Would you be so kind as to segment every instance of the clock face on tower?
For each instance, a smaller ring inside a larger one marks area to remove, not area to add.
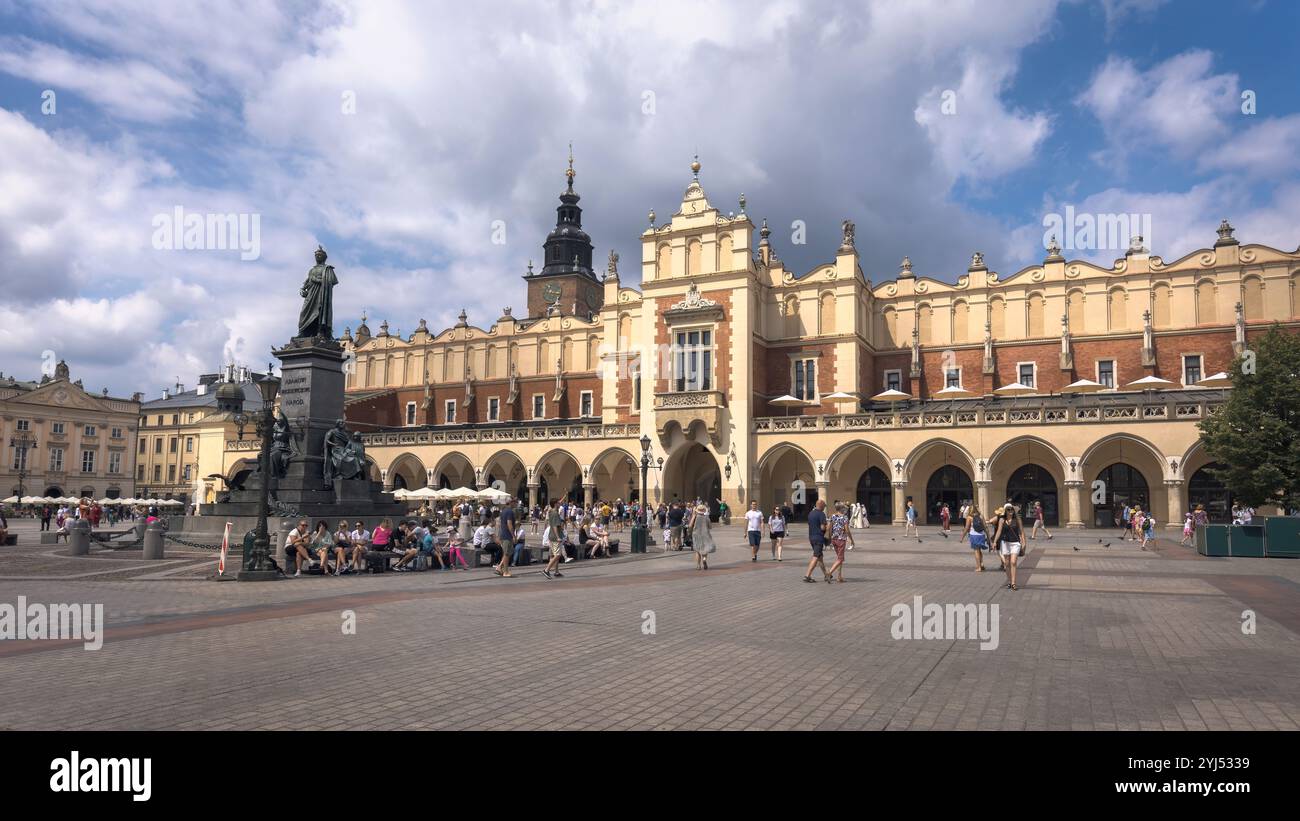
[[[558,301],[561,295],[561,286],[555,283],[551,283],[544,286],[542,292],[542,296],[545,302],[552,304]]]

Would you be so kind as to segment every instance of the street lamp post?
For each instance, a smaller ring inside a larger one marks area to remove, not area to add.
[[[28,432],[18,432],[11,439],[10,444],[16,451],[18,472],[17,470],[18,483],[17,496],[21,506],[21,499],[24,494],[24,480],[28,472],[26,461],[27,453],[34,441]]]
[[[642,452],[640,463],[641,484],[640,505],[640,514],[636,523],[634,523],[632,535],[632,552],[646,552],[648,523],[647,496],[647,476],[651,461],[650,451],[651,441],[649,435],[643,435],[640,441]]]
[[[271,478],[270,454],[274,421],[273,406],[281,380],[271,374],[269,367],[267,375],[257,383],[263,402],[263,409],[257,425],[261,438],[259,457],[259,468],[261,483],[258,499],[257,525],[254,532],[245,536],[246,545],[250,535],[252,539],[251,550],[247,551],[248,558],[237,577],[238,581],[257,581],[274,580],[277,576],[271,558],[270,540],[268,530],[269,501]]]

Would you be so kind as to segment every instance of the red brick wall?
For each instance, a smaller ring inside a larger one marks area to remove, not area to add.
[[[776,344],[766,349],[755,364],[755,372],[762,375],[755,383],[762,381],[766,386],[768,398],[793,392],[790,358],[790,353],[820,353],[817,365],[818,392],[823,395],[835,391],[837,373],[836,348],[835,343],[809,344]],[[828,403],[789,410],[791,414],[799,413],[811,415],[841,412],[839,406]],[[769,407],[760,395],[755,395],[755,401],[757,415],[782,415],[786,413],[786,409]]]
[[[581,391],[592,391],[592,414],[597,419],[601,412],[601,382],[594,372],[564,376],[565,393],[559,403],[554,402],[555,375],[518,378],[518,399],[512,404],[506,402],[509,392],[509,380],[476,381],[474,401],[467,408],[463,384],[433,385],[431,406],[424,410],[424,387],[403,389],[349,404],[346,410],[347,419],[357,424],[358,429],[365,431],[377,426],[393,427],[405,425],[405,404],[414,401],[417,406],[417,424],[444,424],[445,400],[456,400],[457,424],[487,422],[489,397],[500,398],[500,421],[505,422],[532,420],[532,394],[539,393],[545,395],[546,419],[565,419],[576,418],[580,410]]]
[[[701,297],[717,302],[724,312],[716,322],[714,346],[716,389],[727,395],[730,389],[732,364],[731,347],[732,332],[730,322],[732,314],[731,290],[701,292]],[[654,393],[667,393],[671,388],[671,359],[664,357],[665,366],[654,381]],[[671,343],[670,328],[661,318],[656,324],[656,352],[666,350]],[[682,300],[678,297],[660,297],[655,300],[656,316],[661,317],[674,304]],[[654,400],[643,395],[643,402]],[[643,392],[648,383],[643,384]]]

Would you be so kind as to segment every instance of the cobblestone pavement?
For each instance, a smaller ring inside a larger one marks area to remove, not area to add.
[[[1057,530],[1055,540],[1031,542],[1017,591],[1006,590],[1001,572],[975,573],[971,550],[927,527],[919,542],[888,526],[858,532],[843,585],[800,581],[810,553],[806,540],[787,545],[784,562],[751,561],[739,526],[722,530],[710,571],[698,572],[689,553],[651,553],[563,565],[564,578],[547,582],[535,567],[519,568],[515,579],[498,579],[488,570],[292,580],[258,585],[211,581],[212,554],[171,549],[163,562],[148,562],[128,551],[96,551],[86,558],[67,557],[65,547],[31,543],[0,549],[0,602],[102,602],[109,628],[101,650],[44,641],[0,641],[6,698],[0,700],[0,729],[418,728],[559,729],[1296,729],[1300,721],[1300,561],[1205,558],[1166,540],[1147,553],[1107,532]],[[891,609],[918,596],[927,604],[998,604],[998,647],[985,650],[973,639],[893,639]],[[1256,613],[1255,634],[1243,633],[1243,610]],[[356,614],[356,635],[343,634],[345,610]],[[642,631],[653,615],[654,634]]]

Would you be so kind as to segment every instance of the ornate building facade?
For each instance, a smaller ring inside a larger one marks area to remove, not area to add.
[[[0,428],[5,450],[4,462],[0,464],[0,488],[5,496],[127,498],[134,495],[133,476],[140,394],[128,399],[109,396],[106,388],[99,395],[86,392],[80,379],[72,382],[67,364],[59,360],[52,376],[47,374],[38,381],[22,381],[0,375]]]
[[[1110,525],[1115,507],[1136,500],[1171,527],[1197,501],[1225,514],[1227,493],[1209,474],[1196,423],[1223,402],[1222,390],[1196,387],[1203,378],[1223,370],[1271,323],[1300,329],[1300,253],[1240,243],[1225,219],[1212,246],[1167,262],[1135,242],[1110,268],[1065,259],[1053,242],[1044,261],[1003,277],[977,253],[955,283],[916,274],[906,257],[895,275],[876,284],[861,270],[853,225],[845,221],[841,243],[827,262],[801,274],[785,269],[766,225],[751,222],[742,193],[735,212],[724,213],[704,195],[697,162],[678,208],[662,223],[652,210],[641,238],[640,290],[622,285],[615,254],[597,277],[570,169],[541,271],[526,273],[527,317],[505,311],[485,327],[471,324],[464,311],[455,327],[434,333],[424,323],[410,336],[372,335],[365,321],[343,339],[354,360],[348,379],[348,418],[364,435],[376,477],[390,487],[499,485],[532,503],[550,498],[637,498],[642,435],[652,441],[649,499],[724,499],[736,509],[757,498],[765,510],[782,501],[804,510],[814,499],[863,501],[873,521],[899,523],[909,497],[926,518],[947,504],[1043,500],[1049,522],[1073,527]],[[1108,388],[1092,395],[1062,394],[1062,388],[1084,378]],[[1135,380],[1155,376],[1169,381],[1165,390],[1128,389]],[[888,388],[912,397],[892,404],[869,399]],[[1015,382],[1027,387],[1008,399],[993,392]],[[972,398],[935,397],[955,385]]]

